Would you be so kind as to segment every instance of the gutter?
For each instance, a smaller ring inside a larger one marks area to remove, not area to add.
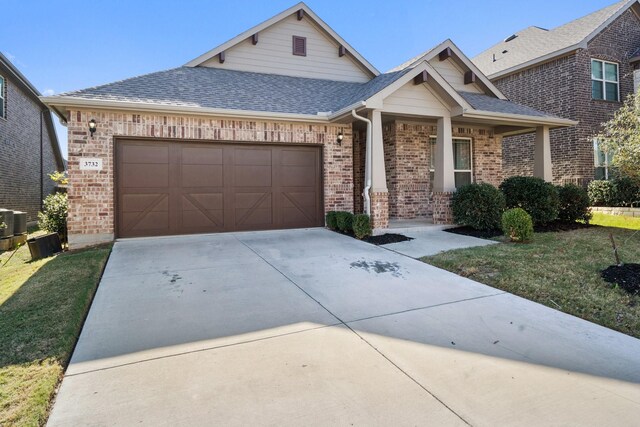
[[[370,217],[371,207],[370,194],[369,194],[372,184],[372,176],[371,172],[372,166],[371,144],[372,136],[372,124],[370,120],[356,114],[356,109],[351,110],[351,115],[356,119],[364,122],[367,124],[366,139],[365,176],[365,187],[363,191],[365,213]]]
[[[302,122],[307,122],[330,123],[330,117],[328,113],[319,113],[315,115],[309,114],[285,113],[278,113],[258,111],[225,109],[175,105],[159,104],[155,104],[143,102],[130,102],[86,99],[62,96],[52,96],[48,97],[40,97],[40,100],[48,106],[57,111],[57,107],[77,107],[116,110],[160,112],[169,114],[184,113],[182,114],[203,115],[225,117],[241,117],[253,119],[297,121]]]
[[[498,119],[509,122],[530,124],[539,126],[542,125],[558,127],[573,126],[577,125],[580,122],[567,119],[548,117],[542,117],[516,114],[500,113],[478,110],[474,110],[472,111],[464,111],[461,116],[467,118],[492,119]]]

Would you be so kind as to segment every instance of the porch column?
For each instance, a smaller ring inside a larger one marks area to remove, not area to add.
[[[455,192],[455,186],[454,167],[453,154],[452,127],[450,117],[442,117],[437,120],[437,137],[435,149],[435,156],[434,161],[435,165],[433,186],[434,192],[442,193],[447,192]]]
[[[437,120],[437,136],[435,150],[434,163],[433,208],[433,222],[436,224],[449,224],[453,223],[451,204],[452,197],[456,189],[455,184],[453,149],[451,117],[442,117]]]
[[[374,110],[369,113],[369,118],[372,122],[371,163],[372,186],[370,191],[371,203],[371,217],[373,228],[388,228],[388,222],[389,213],[388,204],[388,194],[384,156],[381,110]]]
[[[533,175],[543,179],[548,182],[552,182],[552,167],[550,145],[550,141],[549,126],[540,126],[536,128],[535,141],[534,164],[534,168]]]

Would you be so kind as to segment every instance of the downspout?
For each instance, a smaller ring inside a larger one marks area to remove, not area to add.
[[[365,169],[365,187],[363,192],[365,213],[370,216],[371,212],[371,204],[369,191],[372,185],[371,171],[372,165],[371,163],[372,159],[371,151],[372,129],[372,124],[370,120],[356,114],[356,110],[355,109],[350,112],[354,118],[358,120],[363,121],[367,124],[366,137],[366,146]]]
[[[40,210],[43,211],[44,187],[44,162],[43,155],[44,157],[43,138],[43,116],[46,112],[42,109],[40,116]]]

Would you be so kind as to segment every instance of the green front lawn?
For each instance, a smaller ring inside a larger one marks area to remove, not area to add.
[[[608,233],[613,233],[622,261],[628,263],[640,263],[640,232],[621,228],[592,227],[573,231],[549,233],[536,233],[532,242],[527,244],[504,243],[482,247],[450,251],[421,259],[425,262],[458,274],[610,328],[640,338],[640,296],[632,296],[604,281],[600,276],[601,270],[615,263]]]
[[[640,218],[616,215],[610,215],[598,212],[594,212],[593,217],[590,223],[594,225],[599,225],[607,227],[625,228],[629,229],[640,230]]]
[[[11,252],[0,253],[0,426],[30,426],[43,425],[46,421],[51,400],[68,362],[104,267],[111,249],[111,245],[66,253],[31,263],[28,247],[22,246],[7,264]]]

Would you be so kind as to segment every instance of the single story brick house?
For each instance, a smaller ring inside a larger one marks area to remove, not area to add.
[[[39,99],[40,93],[7,57],[0,53],[0,208],[26,212],[28,222],[37,222],[37,213],[41,208],[43,199],[54,191],[55,184],[47,175],[55,171],[63,171],[65,166],[55,130],[52,115],[47,106]]]
[[[322,226],[328,210],[343,210],[370,213],[375,228],[386,228],[390,219],[422,218],[445,224],[451,221],[450,199],[457,186],[470,182],[487,182],[498,186],[502,179],[502,136],[535,132],[537,158],[536,176],[551,177],[549,130],[576,123],[510,102],[450,40],[385,73],[381,73],[303,3],[301,2],[178,68],[42,99],[67,122],[69,139],[69,240],[72,248],[127,237]]]
[[[640,0],[624,0],[552,29],[548,29],[532,26],[510,35],[474,58],[474,63],[512,101],[578,122],[577,126],[551,130],[552,177],[556,184],[572,183],[584,186],[594,179],[608,178],[608,154],[599,149],[599,142],[596,137],[601,129],[601,124],[609,120],[629,94],[636,93],[640,79]],[[520,135],[503,139],[503,170],[506,176],[533,174],[534,142],[532,135]]]

